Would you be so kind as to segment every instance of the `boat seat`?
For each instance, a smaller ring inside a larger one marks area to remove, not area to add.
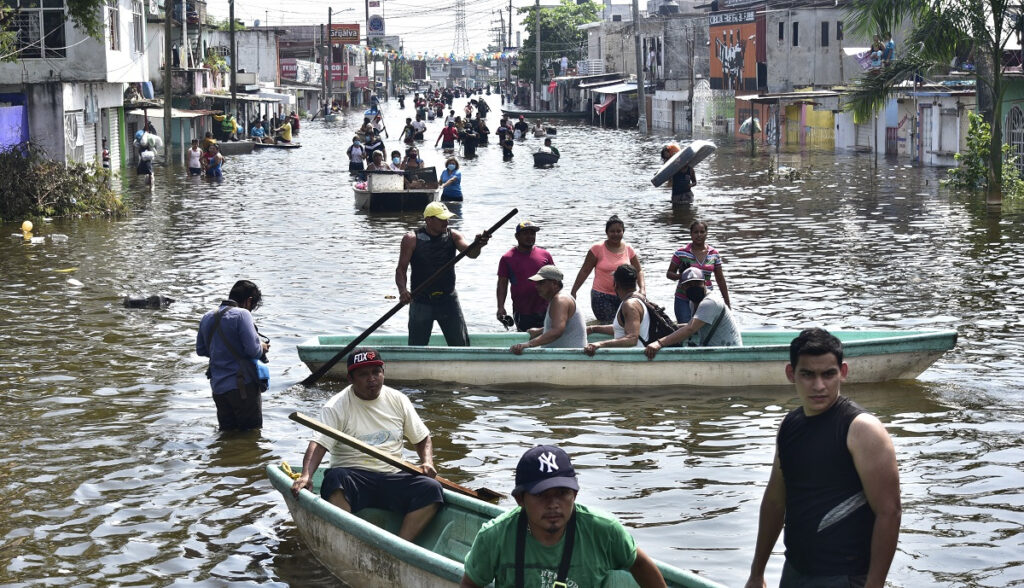
[[[440,533],[432,551],[440,555],[459,562],[463,562],[471,547],[472,538],[468,544],[463,538],[459,536],[456,521],[450,521],[445,526]]]

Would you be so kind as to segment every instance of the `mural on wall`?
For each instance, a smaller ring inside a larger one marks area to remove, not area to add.
[[[756,70],[756,32],[755,11],[750,10],[724,13],[713,13],[710,17],[709,31],[711,42],[710,68],[711,86],[713,90],[731,90],[756,91],[757,87]]]

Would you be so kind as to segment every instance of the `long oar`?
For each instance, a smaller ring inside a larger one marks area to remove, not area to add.
[[[419,467],[403,460],[394,458],[393,456],[378,449],[306,415],[296,412],[289,414],[290,419],[337,440],[366,454],[409,473],[417,475],[425,475]],[[485,501],[496,502],[505,496],[501,493],[482,487],[476,490],[469,489],[439,476],[434,477],[443,487],[458,493]]]
[[[306,387],[313,385],[337,363],[354,349],[367,337],[401,309],[406,303],[400,301],[385,314],[318,369],[300,383]],[[480,238],[476,238],[469,247],[439,269],[411,292],[411,299],[427,289],[430,284],[462,259],[477,244]],[[514,208],[480,236],[489,236],[506,222],[518,213],[518,209]]]

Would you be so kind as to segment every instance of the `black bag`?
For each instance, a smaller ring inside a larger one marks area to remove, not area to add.
[[[680,327],[667,313],[665,308],[650,301],[643,297],[637,296],[644,304],[649,317],[649,326],[646,340],[643,336],[639,337],[641,341],[645,346],[649,344],[673,333]],[[682,346],[683,342],[679,342],[669,347],[675,347]]]

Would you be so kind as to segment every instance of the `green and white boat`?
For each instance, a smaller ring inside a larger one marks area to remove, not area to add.
[[[341,510],[318,496],[324,468],[319,469],[314,478],[314,492],[303,490],[297,499],[291,493],[292,480],[279,465],[267,465],[267,472],[272,484],[282,495],[305,544],[320,563],[346,584],[363,588],[387,588],[404,587],[427,588],[458,586],[463,574],[463,563],[480,526],[505,511],[500,507],[445,490],[445,504],[413,544],[396,536],[402,520],[399,514],[372,508],[364,509],[356,515]],[[722,586],[676,567],[657,562],[670,588],[714,588]],[[637,586],[629,571],[622,570],[611,573],[601,588],[624,588]]]
[[[406,335],[370,335],[360,345],[378,349],[386,360],[388,381],[420,384],[427,381],[446,382],[483,386],[534,384],[543,386],[636,388],[656,386],[733,387],[790,385],[785,376],[785,366],[789,361],[789,343],[799,332],[790,330],[754,330],[742,332],[743,347],[682,347],[662,349],[653,361],[648,361],[640,349],[600,349],[593,358],[578,349],[529,349],[517,356],[508,351],[511,344],[527,341],[525,333],[474,333],[470,335],[471,347],[447,347],[441,334],[432,335],[429,346],[408,346]],[[851,365],[847,383],[868,383],[915,378],[957,343],[957,332],[952,330],[832,330],[844,344],[844,359]],[[298,346],[299,357],[314,372],[357,336],[346,336],[321,336]],[[324,377],[345,379],[345,365],[344,361],[336,364]],[[592,342],[607,336],[592,334]]]

